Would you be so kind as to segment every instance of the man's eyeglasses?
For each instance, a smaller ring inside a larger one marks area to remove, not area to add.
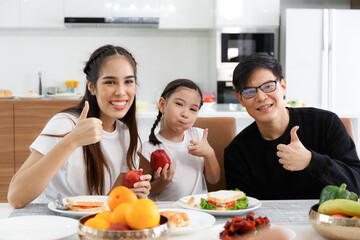
[[[275,80],[266,82],[260,86],[258,87],[252,87],[246,88],[244,89],[240,92],[241,96],[245,98],[246,99],[252,98],[256,96],[258,88],[261,89],[262,92],[266,93],[270,93],[276,90],[276,84],[278,81],[278,79]]]

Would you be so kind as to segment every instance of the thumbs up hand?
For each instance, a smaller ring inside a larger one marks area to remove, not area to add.
[[[188,147],[188,153],[195,156],[198,156],[206,158],[211,156],[214,154],[214,150],[213,149],[209,144],[207,140],[208,133],[208,129],[206,128],[203,133],[203,136],[201,140],[190,140],[190,144]]]
[[[291,136],[291,140],[290,144],[286,145],[287,144],[279,144],[277,147],[277,151],[278,149],[277,155],[279,158],[279,163],[283,165],[284,168],[290,171],[299,171],[304,169],[309,165],[312,155],[310,151],[305,148],[299,139],[296,133],[300,126],[296,126],[291,129],[290,136]]]
[[[101,120],[97,118],[87,118],[87,116],[89,109],[89,105],[87,101],[85,101],[85,105],[80,115],[75,127],[71,132],[72,133],[68,134],[72,136],[72,141],[78,146],[83,146],[92,144],[98,142],[102,139],[102,131],[103,129]]]

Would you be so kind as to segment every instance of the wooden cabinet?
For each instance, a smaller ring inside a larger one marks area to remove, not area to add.
[[[0,102],[0,202],[6,202],[6,199],[8,188],[9,183],[14,173],[14,138],[13,115],[13,104]]]
[[[0,101],[0,202],[7,202],[7,194],[9,183],[13,175],[21,166],[30,154],[29,147],[40,133],[48,121],[53,115],[62,110],[69,107],[74,106],[79,102],[78,100],[72,101],[65,100],[63,101],[50,100],[28,101]]]

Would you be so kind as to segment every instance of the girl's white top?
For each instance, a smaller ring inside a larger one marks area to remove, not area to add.
[[[65,197],[69,196],[86,195],[90,194],[87,189],[86,170],[84,159],[83,151],[82,147],[78,147],[69,157],[50,182],[43,192],[32,202],[46,202],[50,201],[46,198],[46,194],[55,197],[59,192]],[[102,152],[108,163],[111,174],[111,179],[108,171],[104,167],[105,179],[105,194],[108,194],[110,190],[120,173],[125,173],[129,170],[126,163],[126,153],[129,146],[130,140],[129,130],[125,124],[118,120],[116,120],[116,129],[112,132],[102,131],[102,139],[100,142]],[[61,135],[70,132],[74,127],[79,118],[67,113],[58,113],[49,121],[41,133],[34,142],[30,145],[30,151],[36,150],[37,151],[44,155],[48,153],[63,137],[55,137],[40,135],[44,134]]]
[[[204,165],[204,161],[203,157],[199,157],[189,154],[187,148],[190,144],[190,140],[201,140],[203,135],[203,129],[197,128],[191,128],[184,132],[184,138],[182,142],[172,142],[165,139],[159,134],[156,135],[157,139],[162,143],[158,145],[154,145],[148,141],[142,144],[142,155],[149,161],[152,152],[158,149],[164,149],[170,158],[171,161],[175,168],[175,173],[171,182],[157,195],[152,195],[150,191],[149,199],[150,198],[156,201],[166,201],[177,200],[183,197],[196,194],[202,194],[207,193],[207,187],[204,175],[203,176]]]

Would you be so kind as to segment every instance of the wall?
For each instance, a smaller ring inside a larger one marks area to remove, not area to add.
[[[138,63],[138,99],[153,102],[168,81],[178,78],[188,78],[200,83],[204,90],[216,91],[215,77],[211,68],[215,50],[211,38],[212,32],[205,30],[182,30],[178,31],[170,30],[144,29],[23,29],[19,30],[9,29],[0,31],[0,89],[11,89],[15,95],[24,95],[29,89],[38,92],[38,72],[42,71],[43,88],[45,92],[47,87],[60,86],[65,90],[65,80],[80,80],[78,90],[83,93],[85,85],[85,76],[82,72],[84,64],[95,49],[105,44],[113,44],[125,47],[134,55]]]

